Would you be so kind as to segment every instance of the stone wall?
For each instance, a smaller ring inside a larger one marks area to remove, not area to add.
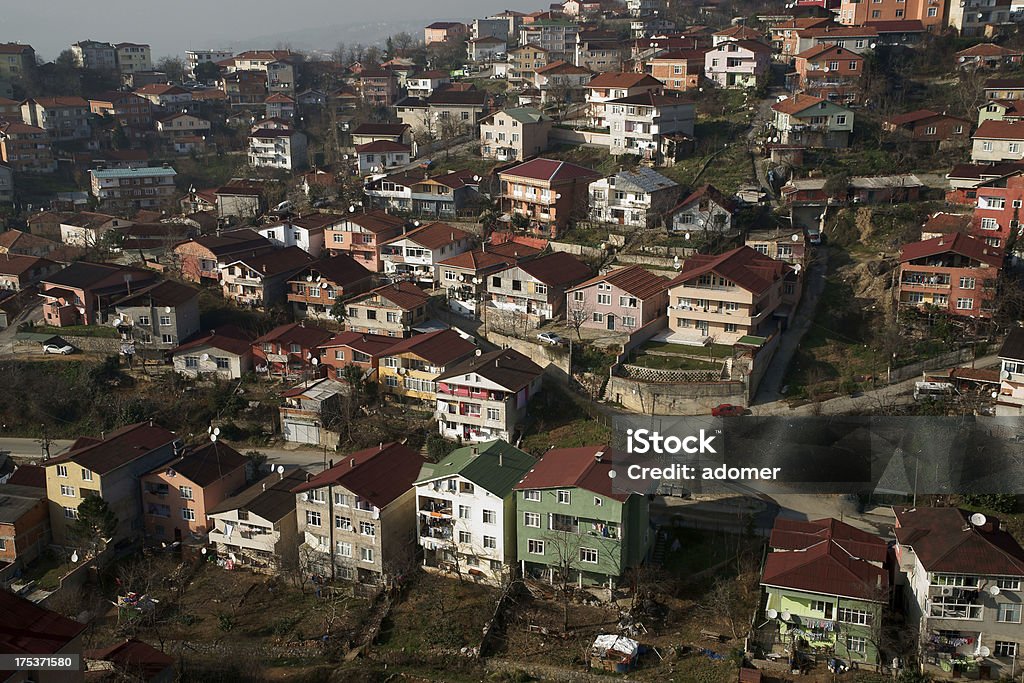
[[[646,382],[619,376],[611,376],[605,391],[606,400],[619,403],[627,410],[642,414],[688,415],[709,414],[714,407],[723,403],[746,405],[748,398],[746,381],[736,381],[696,383],[671,383],[667,384]]]
[[[568,381],[570,370],[570,362],[569,353],[566,348],[549,344],[541,344],[501,334],[492,330],[487,332],[486,337],[488,341],[502,348],[511,348],[523,354],[555,376],[564,381]]]

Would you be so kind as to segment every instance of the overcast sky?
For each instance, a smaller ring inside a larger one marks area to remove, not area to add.
[[[215,48],[233,45],[246,48],[271,48],[275,45],[251,45],[250,39],[277,36],[299,48],[317,47],[330,50],[340,41],[354,44],[362,36],[373,35],[368,31],[349,32],[353,25],[398,21],[401,31],[409,20],[424,25],[430,20],[468,20],[475,16],[484,16],[507,7],[520,10],[541,9],[543,4],[533,5],[527,0],[438,0],[427,3],[411,0],[386,0],[375,2],[352,0],[179,0],[171,4],[132,0],[33,0],[26,2],[6,0],[0,17],[0,42],[16,41],[31,44],[43,59],[52,60],[71,43],[86,39],[114,42],[137,42],[151,44],[154,60],[164,55],[181,54],[189,48]],[[314,43],[301,46],[303,36]],[[381,26],[379,36],[387,33],[386,27]]]

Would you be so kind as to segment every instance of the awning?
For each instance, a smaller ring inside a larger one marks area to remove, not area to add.
[[[745,335],[737,340],[736,345],[741,345],[757,347],[761,347],[766,343],[767,338],[753,335]]]

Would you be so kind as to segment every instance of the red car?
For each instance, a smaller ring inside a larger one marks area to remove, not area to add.
[[[742,406],[727,404],[720,404],[712,409],[712,416],[717,417],[725,417],[742,416],[746,414],[747,409]]]

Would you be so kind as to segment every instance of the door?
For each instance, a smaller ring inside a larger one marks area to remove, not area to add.
[[[614,314],[609,314],[606,316],[607,324],[607,330],[615,330],[615,318]]]
[[[182,532],[180,528],[176,527],[175,526],[174,533],[174,541],[179,542],[182,540]]]

